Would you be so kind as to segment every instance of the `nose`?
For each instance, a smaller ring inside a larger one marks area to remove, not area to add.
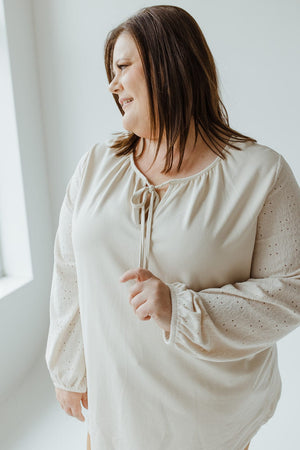
[[[112,80],[108,86],[108,89],[111,93],[116,94],[119,89],[119,83],[117,77],[115,76]]]

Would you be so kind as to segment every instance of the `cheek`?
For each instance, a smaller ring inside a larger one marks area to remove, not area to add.
[[[148,97],[148,92],[147,85],[143,70],[141,69],[137,69],[135,72],[134,81],[136,88],[137,89],[139,94],[146,98]]]
[[[137,94],[139,102],[139,105],[144,111],[149,110],[150,104],[149,106],[149,101],[148,92],[146,84],[141,84],[140,83],[138,92]]]

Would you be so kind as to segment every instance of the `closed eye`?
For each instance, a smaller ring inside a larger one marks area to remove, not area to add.
[[[126,67],[128,66],[124,64],[119,65],[118,63],[117,67],[121,70]]]
[[[119,70],[121,71],[129,65],[127,64],[118,64],[116,65]],[[114,71],[112,71],[112,76],[114,79],[116,75]]]

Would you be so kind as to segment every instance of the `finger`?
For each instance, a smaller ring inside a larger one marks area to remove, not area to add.
[[[143,285],[141,283],[137,283],[132,287],[130,288],[129,293],[129,301],[131,304],[131,300],[137,295],[140,294],[143,290]]]
[[[137,313],[137,310],[140,309],[143,304],[147,303],[147,299],[146,299],[141,295],[137,295],[136,297],[131,300],[130,301],[134,309],[135,313]],[[151,319],[151,315],[147,314],[144,318],[140,316],[142,315],[141,314],[137,314],[140,319],[143,320],[149,320]]]
[[[139,273],[139,268],[135,269],[133,269],[129,270],[124,273],[123,274],[120,278],[120,282],[124,282],[128,281],[132,279],[138,279],[140,282]]]
[[[86,392],[83,396],[81,401],[83,406],[84,406],[85,409],[88,409],[88,399],[87,394]]]
[[[149,310],[149,306],[146,301],[145,303],[144,303],[136,309],[136,314],[140,320],[147,320],[151,319],[151,313]]]
[[[66,413],[71,416],[73,416],[72,409],[69,407],[65,407],[63,408]]]
[[[82,413],[81,408],[82,407],[77,407],[72,409],[73,415],[75,417],[79,420],[81,421],[85,421],[85,418]]]
[[[141,293],[135,296],[135,297],[131,299],[131,304],[135,311],[143,304],[147,301],[147,297],[146,299],[144,293]]]
[[[142,281],[147,279],[153,276],[153,275],[149,270],[141,268],[137,268],[135,269],[131,269],[125,272],[120,278],[120,282],[125,282],[131,279],[138,279],[138,281]]]

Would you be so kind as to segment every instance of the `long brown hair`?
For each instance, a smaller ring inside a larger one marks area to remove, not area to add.
[[[176,170],[179,171],[183,160],[185,146],[191,121],[194,120],[195,134],[195,144],[198,133],[212,151],[224,159],[223,148],[219,141],[227,146],[229,139],[233,148],[240,150],[233,142],[257,141],[236,131],[229,126],[228,114],[225,107],[220,98],[216,66],[213,57],[203,34],[198,24],[190,14],[180,7],[167,5],[158,5],[143,8],[111,31],[107,36],[104,48],[106,75],[110,84],[113,78],[113,52],[116,41],[122,32],[128,32],[136,43],[141,59],[147,86],[149,100],[151,137],[156,130],[158,125],[159,134],[155,157],[156,159],[164,132],[166,136],[167,150],[164,169],[161,173],[166,173],[172,168],[174,143],[179,139],[179,147],[180,159]],[[116,156],[122,156],[133,152],[140,137],[132,132],[120,132],[110,146],[116,150]],[[124,112],[118,100],[118,95],[113,94],[116,103],[123,116]],[[155,107],[158,113],[156,118]]]

